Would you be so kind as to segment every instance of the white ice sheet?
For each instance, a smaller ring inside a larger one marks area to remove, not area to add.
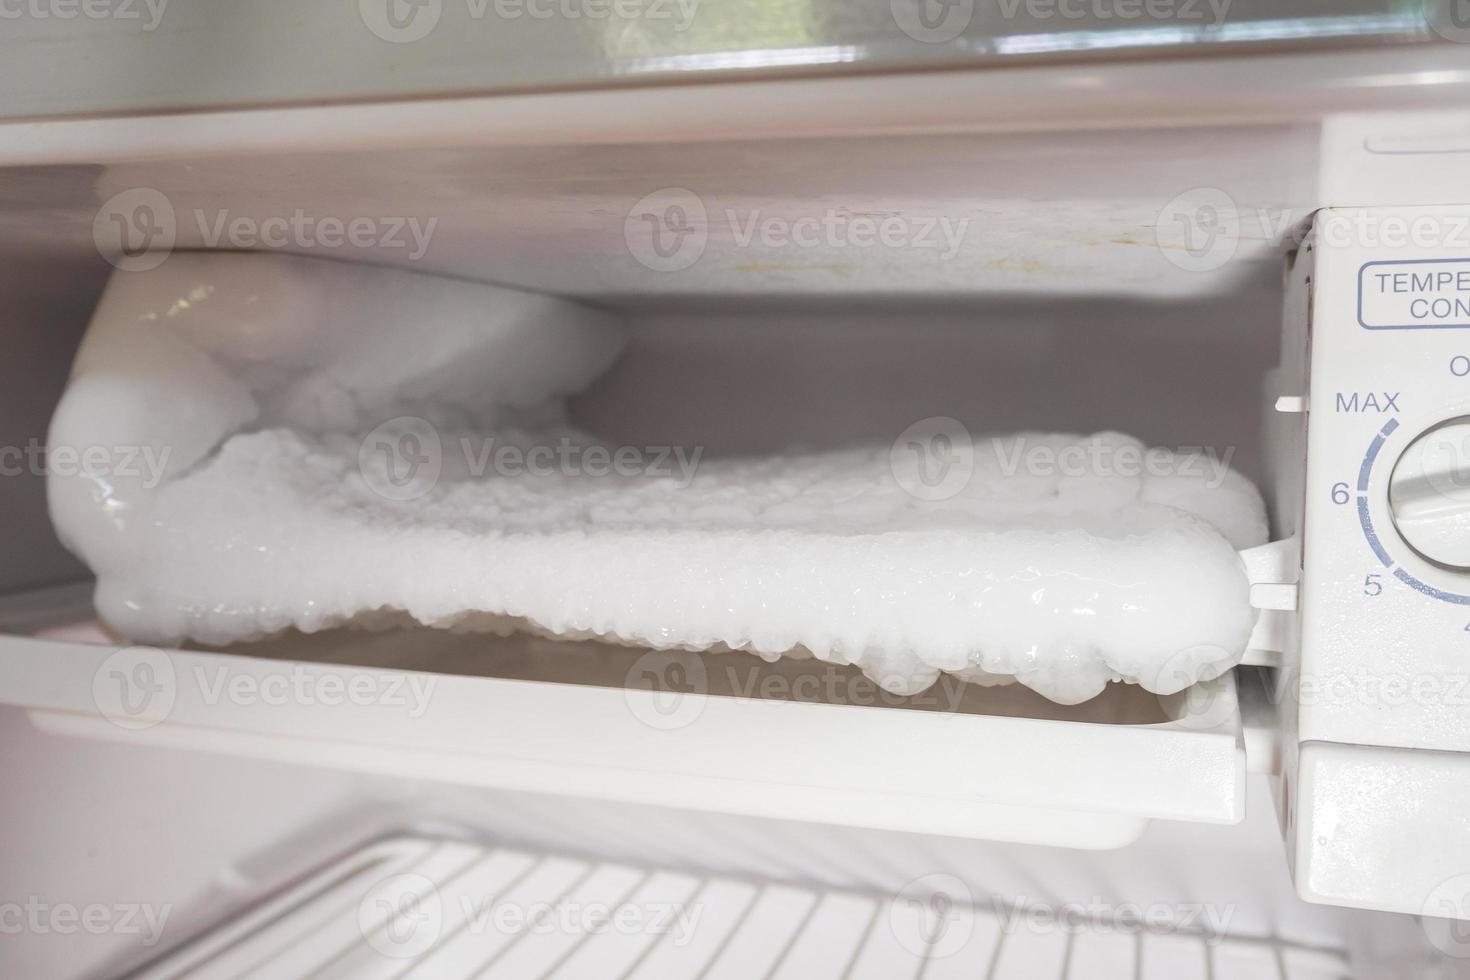
[[[487,287],[313,261],[259,256],[175,256],[152,274],[119,274],[103,301],[52,429],[51,445],[143,446],[159,465],[137,477],[112,471],[51,476],[52,512],[63,538],[97,570],[99,613],[136,640],[228,642],[282,631],[410,619],[437,626],[497,630],[519,627],[665,647],[745,649],[769,657],[793,653],[856,664],[891,691],[919,691],[945,670],[988,683],[1012,677],[1059,701],[1083,701],[1117,678],[1166,694],[1227,669],[1242,655],[1254,618],[1237,550],[1265,541],[1262,501],[1246,480],[1199,457],[1153,453],[1125,436],[1024,434],[934,444],[931,431],[864,448],[739,460],[705,459],[696,446],[626,456],[623,475],[605,472],[619,447],[588,453],[593,440],[560,424],[557,398],[594,378],[617,354],[618,324],[583,307]],[[909,448],[964,471],[937,490],[908,467]]]

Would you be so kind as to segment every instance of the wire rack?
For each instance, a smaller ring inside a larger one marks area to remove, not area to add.
[[[1273,941],[1058,923],[950,901],[941,894],[887,896],[690,873],[428,837],[402,836],[379,841],[335,862],[133,974],[139,980],[238,978],[390,980],[433,978],[700,980],[838,980],[1048,980],[1339,980],[1350,976],[1344,954]]]

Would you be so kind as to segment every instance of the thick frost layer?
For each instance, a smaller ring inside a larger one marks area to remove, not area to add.
[[[610,476],[584,436],[558,426],[550,400],[593,377],[612,357],[614,327],[571,305],[539,299],[533,331],[486,308],[464,329],[416,326],[410,346],[385,312],[377,328],[267,302],[277,342],[258,356],[238,322],[239,294],[216,313],[201,301],[160,330],[161,300],[217,280],[221,260],[174,257],[146,293],[127,283],[108,292],[52,433],[53,446],[131,431],[175,452],[157,486],[53,477],[53,513],[64,536],[98,571],[98,610],[115,628],[139,640],[227,642],[295,627],[307,630],[405,617],[430,625],[478,629],[531,628],[665,647],[745,649],[768,657],[801,652],[857,665],[891,691],[918,692],[945,670],[983,683],[1013,678],[1061,702],[1083,701],[1117,678],[1166,694],[1225,670],[1241,657],[1254,619],[1237,550],[1266,540],[1261,500],[1251,485],[1203,460],[1158,453],[1140,468],[1141,446],[1127,437],[1026,434],[944,448],[969,474],[939,495],[909,480],[900,445],[744,460],[640,457],[642,472]],[[226,273],[250,279],[252,303],[286,282],[337,292],[354,271],[307,262],[235,257]],[[535,474],[494,462],[503,446],[547,450]],[[359,303],[381,308],[375,284],[356,279]],[[147,357],[119,339],[151,337]],[[516,295],[493,289],[478,298],[493,304]],[[168,406],[152,405],[161,383],[172,393]]]

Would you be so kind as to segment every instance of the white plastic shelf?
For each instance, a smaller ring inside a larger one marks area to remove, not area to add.
[[[456,841],[405,836],[382,840],[317,872],[135,973],[133,980],[214,980],[218,978],[477,978],[631,980],[798,978],[802,980],[942,980],[961,977],[991,980],[1236,980],[1344,980],[1350,967],[1343,953],[1266,940],[1147,931],[1115,923],[1038,925],[1039,918],[999,916],[977,904],[828,890],[640,867]]]
[[[308,642],[286,659],[0,637],[0,702],[26,708],[34,724],[52,733],[373,773],[395,777],[821,823],[1096,849],[1118,848],[1138,839],[1152,818],[1234,824],[1244,815],[1245,750],[1234,676],[1230,675],[1166,699],[1120,684],[1089,704],[1065,709],[1019,687],[938,689],[929,703],[887,704],[847,668],[791,659],[768,665],[746,654],[692,655],[520,638],[455,637],[423,634],[348,637],[346,654]],[[669,690],[657,679],[681,677],[680,667],[704,673],[698,690]],[[839,684],[839,698],[802,694]],[[303,658],[349,657],[353,667]],[[791,696],[767,696],[771,686]]]

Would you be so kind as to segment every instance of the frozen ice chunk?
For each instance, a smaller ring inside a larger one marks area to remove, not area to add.
[[[1254,620],[1238,550],[1266,540],[1262,502],[1250,483],[1211,460],[1152,450],[1116,433],[1081,436],[1028,433],[942,446],[964,478],[916,485],[897,445],[735,460],[703,460],[696,448],[625,458],[561,423],[556,400],[600,373],[618,350],[617,326],[604,315],[562,301],[402,273],[280,258],[176,256],[154,274],[120,274],[106,294],[53,427],[52,445],[141,444],[168,458],[152,478],[52,477],[52,512],[62,536],[98,573],[98,611],[117,630],[142,642],[222,642],[398,618],[450,628],[526,628],[669,648],[734,647],[770,657],[796,652],[858,666],[890,691],[917,693],[946,671],[986,684],[1013,678],[1061,702],[1085,701],[1111,680],[1130,680],[1163,694],[1219,674],[1241,658]]]

